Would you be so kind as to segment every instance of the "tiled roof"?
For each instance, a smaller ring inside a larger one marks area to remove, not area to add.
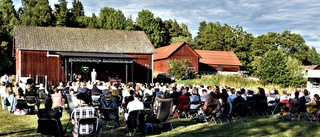
[[[142,31],[113,30],[99,29],[76,28],[58,27],[47,27],[25,26],[14,26],[14,38],[15,48],[30,50],[60,51],[90,52],[117,53],[141,53],[145,54],[154,53],[155,49],[148,38],[146,34]]]
[[[185,44],[184,42],[180,42],[182,43],[178,43],[162,47],[156,49],[156,53],[154,55],[154,60],[165,59],[169,57],[170,57],[171,54],[175,52],[178,48]]]
[[[201,50],[200,50],[194,50],[202,57],[199,62],[206,64],[223,65],[233,65],[240,66],[242,65],[238,58],[237,57],[234,52],[220,51]]]

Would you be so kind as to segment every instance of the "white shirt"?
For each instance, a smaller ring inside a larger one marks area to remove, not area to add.
[[[128,114],[132,111],[137,110],[144,110],[144,106],[142,102],[140,100],[136,99],[132,100],[134,101],[129,102],[127,106]]]

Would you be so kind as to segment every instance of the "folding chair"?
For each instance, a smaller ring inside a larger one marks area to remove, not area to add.
[[[38,110],[39,108],[38,103],[38,99],[34,96],[26,96],[25,99],[28,107],[33,109],[31,110],[34,111],[36,105]]]
[[[38,90],[38,95],[39,103],[43,103],[46,97],[45,92],[45,91],[43,88],[42,90]]]
[[[144,105],[145,108],[150,108],[150,110],[153,110],[154,96],[152,95],[147,95],[143,97],[143,101],[142,101]]]
[[[283,119],[281,120],[284,121],[283,114],[287,103],[285,102],[277,102],[275,106],[271,112],[271,117],[274,117],[277,122],[279,118]],[[276,116],[277,113],[280,113],[279,117]]]
[[[134,132],[138,131],[142,133],[144,133],[145,119],[144,110],[134,110],[129,113],[128,118],[126,122],[127,122],[127,129],[130,135],[131,135],[132,132]]]
[[[290,119],[292,120],[290,121],[297,121],[298,120],[297,116],[296,116],[298,111],[299,111],[300,104],[294,104],[294,105],[289,107],[289,114],[285,115]]]
[[[111,132],[114,132],[115,128],[115,122],[116,116],[115,112],[116,113],[113,109],[109,108],[102,108],[98,109],[100,110],[100,118],[106,122],[106,126],[107,128],[111,128]],[[112,126],[110,126],[108,125],[108,121],[111,121],[112,122]]]
[[[312,123],[315,119],[316,122],[318,122],[318,118],[319,118],[317,113],[318,113],[319,110],[320,112],[320,105],[316,104],[318,105],[312,106],[314,108],[318,108],[312,113],[308,113],[307,111],[306,115],[307,119]]]
[[[202,104],[201,102],[190,102],[189,108],[189,112],[188,116],[191,118],[197,117],[196,118],[198,117],[198,113]],[[197,106],[194,108],[192,108],[192,106]]]
[[[51,135],[59,137],[63,134],[60,133],[63,132],[63,129],[60,129],[58,123],[58,121],[54,119],[50,118],[42,118],[38,119],[38,126],[37,133],[40,133],[42,137],[45,135]]]
[[[257,112],[255,111],[256,101],[255,100],[251,100],[247,102],[245,107],[247,111],[246,115],[248,116],[249,112],[252,116],[255,116],[255,112],[257,115]]]
[[[67,102],[68,113],[71,115],[72,112],[76,106],[73,101],[72,96],[71,94],[66,94],[66,98]]]
[[[236,104],[233,108],[233,109],[231,113],[231,118],[235,121],[237,121],[239,118],[242,123],[243,121],[240,115],[241,114],[243,109],[244,109],[245,105],[245,103],[240,103]]]
[[[172,115],[173,99],[172,98],[168,99],[162,99],[161,98],[159,107],[156,118],[158,123],[158,127],[160,123],[161,125],[161,123],[170,125],[170,130],[174,129],[173,128],[173,126],[171,122],[170,123],[170,119]],[[164,126],[163,126],[163,128],[169,128]]]
[[[265,113],[268,117],[268,107],[267,100],[261,100],[256,102],[255,111],[258,113],[256,113],[259,117],[259,113],[261,113],[264,117]]]
[[[88,118],[80,118],[77,123],[77,128],[78,126],[77,132],[78,130],[78,136],[96,136],[96,135],[98,131],[98,118],[96,117],[90,117]]]
[[[210,116],[209,117],[209,122],[215,122],[216,125],[218,120],[219,121],[221,122],[219,123],[222,123],[222,119],[221,121],[220,116],[216,115],[218,114],[220,110],[216,113],[206,113],[206,116]],[[206,107],[209,109],[209,108],[214,110],[215,108],[216,110],[217,104],[210,104]],[[208,120],[206,119],[205,120],[207,124],[208,122]]]
[[[185,117],[186,119],[188,116],[189,108],[190,102],[188,101],[181,101],[177,107],[176,106],[176,110],[179,114],[178,117],[179,120],[180,118],[181,115]],[[187,107],[188,109],[186,110],[182,110],[180,107],[183,106],[189,106]]]

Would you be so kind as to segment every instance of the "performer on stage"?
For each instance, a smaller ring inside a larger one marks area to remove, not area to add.
[[[96,82],[97,74],[95,70],[95,69],[94,67],[91,73],[91,82],[94,83]]]

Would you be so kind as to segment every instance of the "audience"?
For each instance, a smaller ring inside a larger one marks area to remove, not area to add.
[[[79,131],[84,133],[92,131],[93,126],[87,125],[80,125],[80,127],[78,126],[78,122],[80,118],[98,117],[98,114],[95,108],[91,106],[89,106],[88,97],[86,94],[86,93],[81,92],[77,94],[77,98],[79,102],[79,106],[74,109],[71,114],[72,124],[74,125],[72,131],[72,135],[75,137],[79,136],[78,135],[78,128],[82,129]],[[101,120],[98,120],[98,127],[97,136],[100,137],[102,133],[102,124]]]
[[[51,118],[55,119],[58,123],[59,128],[61,132],[60,131],[60,136],[64,137],[65,131],[63,131],[63,129],[60,119],[62,117],[62,113],[60,111],[52,109],[53,105],[53,100],[50,98],[46,98],[44,102],[45,109],[39,109],[38,113],[37,115],[39,119],[42,118]],[[38,128],[39,130],[39,127]]]

